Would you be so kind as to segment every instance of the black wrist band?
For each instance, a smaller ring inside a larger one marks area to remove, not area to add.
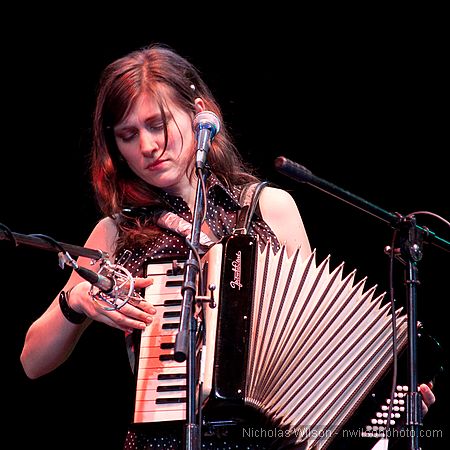
[[[61,311],[66,319],[72,323],[76,324],[80,324],[85,321],[87,317],[84,313],[80,313],[72,309],[69,305],[67,301],[67,295],[65,291],[61,291],[59,298],[59,303]]]

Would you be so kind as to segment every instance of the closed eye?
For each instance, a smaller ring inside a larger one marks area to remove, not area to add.
[[[133,131],[129,130],[131,131],[122,130],[120,133],[116,133],[116,137],[122,141],[125,142],[129,142],[131,141],[138,136],[138,132],[137,130]]]

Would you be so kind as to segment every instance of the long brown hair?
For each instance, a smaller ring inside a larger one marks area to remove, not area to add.
[[[224,123],[220,108],[198,71],[191,63],[167,46],[159,43],[142,48],[116,60],[105,68],[99,82],[93,125],[93,141],[91,159],[91,179],[100,209],[107,216],[115,216],[125,207],[135,207],[148,206],[158,202],[154,188],[133,173],[121,156],[114,139],[113,128],[126,116],[136,99],[144,92],[150,93],[157,101],[163,118],[165,134],[167,142],[167,126],[164,111],[164,98],[160,91],[161,85],[167,86],[172,96],[171,100],[184,111],[195,114],[195,100],[198,96],[203,99],[206,109],[214,112],[221,120],[221,129],[213,141],[208,156],[208,163],[216,176],[226,185],[237,185],[257,180],[249,166],[245,164],[235,147]],[[127,229],[122,231],[136,235],[146,235],[142,222],[134,231]]]

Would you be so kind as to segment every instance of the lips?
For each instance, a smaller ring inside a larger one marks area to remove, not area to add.
[[[146,166],[145,170],[156,170],[160,168],[163,163],[167,161],[168,160],[159,159],[155,161]]]

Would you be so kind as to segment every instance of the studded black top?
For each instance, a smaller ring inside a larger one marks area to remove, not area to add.
[[[217,240],[232,234],[235,230],[237,215],[243,206],[240,201],[240,196],[243,186],[238,186],[227,189],[212,173],[208,179],[207,194],[207,210],[205,219],[209,227],[214,234]],[[171,258],[180,260],[188,255],[188,248],[185,242],[185,238],[171,229],[161,228],[161,232],[144,247],[132,249],[132,254],[125,267],[135,276],[142,276],[145,265],[156,260]],[[265,245],[269,240],[277,252],[280,246],[278,240],[273,232],[260,216],[257,209],[250,226],[248,233],[253,236],[257,236],[261,246]],[[171,195],[161,190],[160,198],[167,210],[172,212],[192,224],[192,214],[186,202],[180,197]],[[152,214],[152,210],[148,209],[148,214]]]

